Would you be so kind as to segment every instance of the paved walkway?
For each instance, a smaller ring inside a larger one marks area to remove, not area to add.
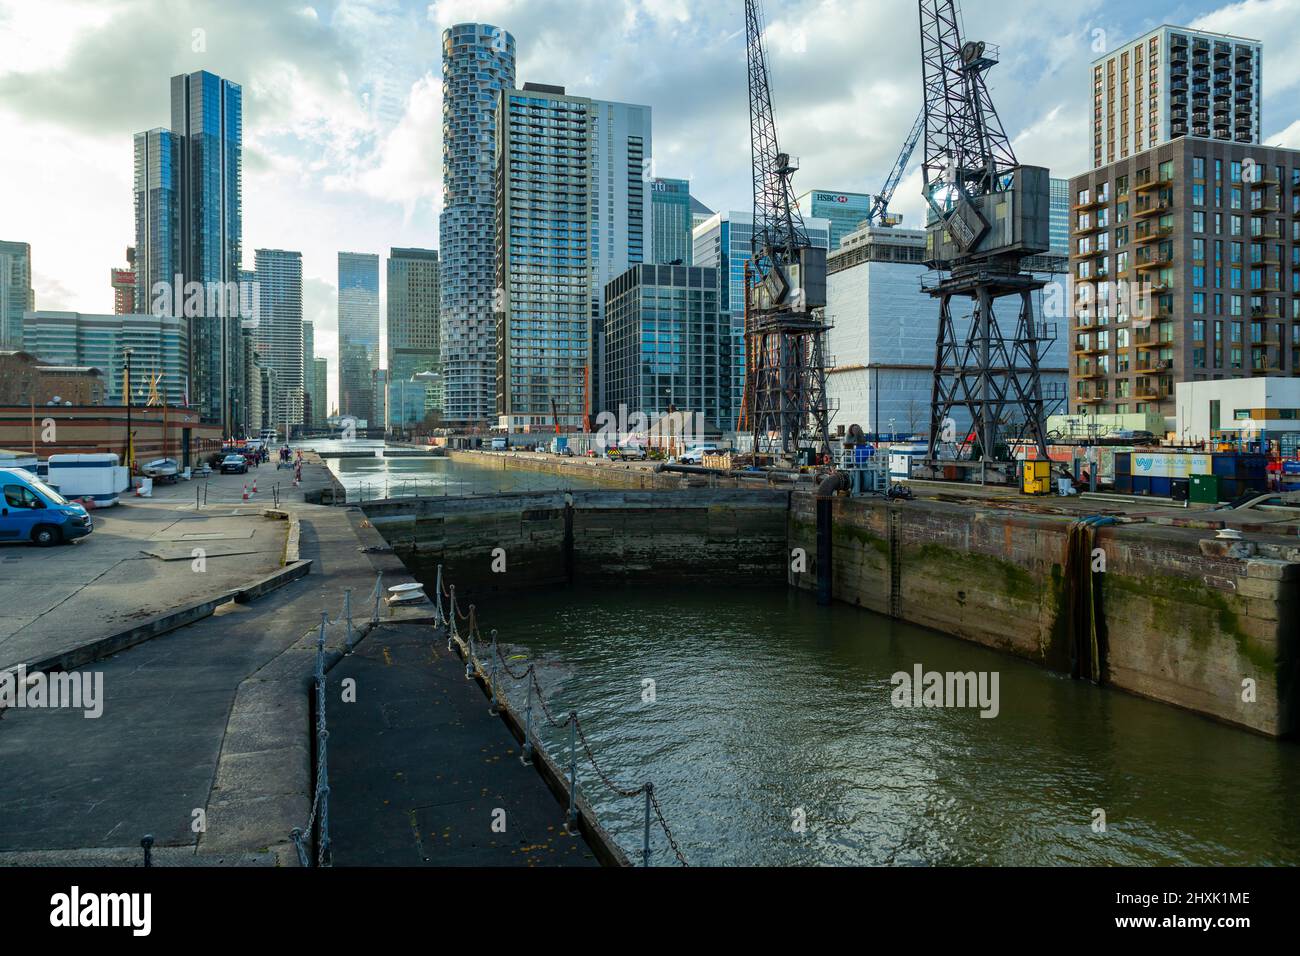
[[[465,678],[464,663],[448,650],[442,632],[425,625],[386,625],[372,632],[358,649],[331,670],[327,681],[331,796],[331,831],[335,865],[426,866],[599,866],[585,839],[568,835],[563,826],[565,811],[534,769],[519,762],[520,747],[499,718],[491,715],[481,687]],[[343,680],[355,680],[356,703],[341,703]]]
[[[242,476],[214,476],[207,484],[208,506],[195,508],[194,494],[205,490],[203,481],[158,487],[154,499],[124,498],[119,506],[94,511],[95,532],[83,539],[51,549],[37,549],[25,543],[0,545],[0,669],[55,654],[126,629],[185,605],[209,600],[280,568],[285,548],[286,524],[259,516],[271,503],[268,487],[250,504],[242,503]],[[202,572],[195,571],[194,549],[201,549],[205,559]]]
[[[308,819],[311,786],[307,694],[321,609],[340,617],[344,588],[354,588],[356,619],[366,619],[377,570],[384,569],[386,586],[411,580],[358,510],[304,505],[299,492],[283,504],[301,519],[301,557],[313,560],[312,574],[248,605],[225,604],[215,616],[126,650],[81,670],[103,675],[105,705],[100,719],[85,719],[78,710],[7,709],[0,718],[0,864],[139,863],[139,838],[149,832],[157,840],[159,863],[294,863],[288,832]],[[192,508],[193,485],[179,485],[172,499],[164,489],[151,509],[122,516],[124,522],[155,515],[155,527],[171,527],[183,499]],[[216,509],[218,498],[242,499],[242,477],[213,478],[208,509]],[[180,600],[166,581],[139,585],[150,599],[169,609]],[[232,577],[254,577],[262,566],[247,557],[232,557]],[[222,501],[221,513],[232,522],[261,525],[261,515],[233,511]],[[341,646],[345,629],[337,624],[329,630],[330,647]],[[329,480],[317,465],[304,473],[316,485]],[[64,601],[72,612],[83,598],[78,592]],[[86,604],[85,621],[93,621],[97,610]],[[429,607],[402,613],[418,617],[429,614]],[[27,591],[34,591],[32,577],[24,572]],[[65,549],[44,552],[57,558]]]

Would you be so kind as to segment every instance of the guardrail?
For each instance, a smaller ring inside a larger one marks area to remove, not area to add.
[[[637,787],[621,786],[599,764],[576,711],[570,711],[564,720],[557,720],[547,704],[544,692],[537,678],[535,662],[520,672],[513,669],[499,650],[496,629],[492,630],[487,667],[478,655],[478,648],[484,645],[474,605],[470,605],[468,612],[462,612],[457,602],[454,585],[443,586],[442,568],[439,564],[435,586],[435,623],[447,629],[449,650],[457,643],[466,662],[466,679],[482,679],[491,694],[490,710],[495,714],[502,701],[498,691],[498,669],[517,682],[526,682],[527,695],[523,725],[523,761],[529,764],[538,746],[549,757],[545,742],[533,732],[533,705],[535,700],[549,726],[569,733],[568,760],[568,805],[565,824],[572,832],[578,821],[577,803],[578,793],[577,769],[579,745],[601,784],[616,796],[627,799],[644,798],[644,818],[641,865],[649,867],[652,859],[651,835],[652,822],[657,823],[678,863],[689,866],[666,820],[652,782],[646,782]],[[460,622],[466,624],[466,633],[461,635]]]

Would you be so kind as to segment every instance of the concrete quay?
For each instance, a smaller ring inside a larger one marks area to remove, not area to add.
[[[30,663],[102,678],[102,716],[88,719],[80,709],[12,707],[0,710],[0,798],[0,865],[141,865],[140,838],[152,834],[157,865],[298,865],[289,833],[308,821],[314,788],[310,687],[322,610],[329,615],[326,644],[331,665],[344,659],[343,591],[351,589],[358,652],[366,647],[378,573],[385,587],[413,581],[359,509],[311,505],[305,500],[338,485],[318,457],[310,455],[301,488],[292,488],[292,472],[265,466],[247,476],[223,476],[156,488],[153,499],[125,499],[117,509],[96,512],[97,531],[76,544],[43,551],[20,547],[0,548],[5,616],[0,646],[6,670]],[[383,624],[431,620],[431,604],[392,608],[380,606]],[[513,743],[504,727],[471,731],[475,749]],[[182,607],[196,609],[194,618],[166,630],[166,617]],[[347,736],[348,711],[333,715],[332,729]],[[256,499],[244,502],[244,487],[258,479]],[[299,570],[268,587],[265,580],[291,568]],[[204,548],[203,571],[195,564],[194,547]],[[362,778],[372,771],[361,764],[353,771]],[[545,809],[555,813],[555,799],[547,795]]]

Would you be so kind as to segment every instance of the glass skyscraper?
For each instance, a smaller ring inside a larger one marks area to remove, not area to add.
[[[205,71],[171,77],[171,131],[178,139],[179,271],[187,282],[234,284],[240,281],[242,226],[242,87],[209,72]],[[229,434],[245,416],[244,403],[248,385],[245,380],[240,315],[229,315],[227,296],[218,296],[218,314],[188,319],[192,396],[205,420],[223,422]]]
[[[731,393],[730,424],[721,426],[726,430],[735,428],[743,405],[746,370],[744,330],[745,297],[744,288],[745,263],[752,257],[753,225],[752,212],[718,212],[695,228],[693,238],[694,265],[718,269],[721,277],[720,292],[720,308],[731,317],[731,347],[729,357]],[[814,248],[829,249],[831,224],[825,219],[804,217],[804,226]]]
[[[1049,234],[1050,244],[1050,252],[1054,255],[1069,257],[1070,251],[1071,204],[1069,179],[1051,178],[1050,184]]]
[[[692,261],[692,243],[693,221],[689,180],[655,178],[651,183],[652,226],[651,230],[653,246],[652,262],[664,264],[680,263],[688,266]]]
[[[258,323],[252,331],[253,341],[262,366],[272,371],[271,405],[263,411],[267,425],[303,424],[304,354],[304,335],[302,285],[302,257],[300,252],[274,249],[257,249],[255,253],[255,273],[259,297]]]
[[[367,421],[374,415],[373,373],[378,368],[380,327],[379,290],[379,256],[375,254],[340,252],[338,256],[338,342],[340,390],[339,403],[340,414]]]
[[[390,379],[394,387],[406,382],[401,391],[423,387],[427,410],[442,410],[442,379],[423,386],[411,385],[409,381],[415,374],[423,372],[441,372],[439,326],[439,254],[437,250],[393,248],[387,261],[387,350]]]
[[[496,412],[496,344],[495,179],[496,114],[500,92],[515,85],[515,40],[508,32],[489,24],[461,23],[443,32],[443,208],[439,219],[440,273],[440,346],[446,421],[461,426],[491,424]]]
[[[159,128],[134,134],[134,201],[136,249],[135,271],[136,287],[134,313],[147,314],[153,311],[157,283],[173,284],[179,271],[180,213],[178,194],[177,164],[179,155],[179,140],[170,130]]]
[[[31,246],[25,242],[0,241],[0,349],[18,350],[22,348],[23,332],[23,313],[35,309],[34,295],[31,283]]]
[[[797,200],[800,212],[805,219],[814,218],[826,220],[830,227],[829,251],[838,250],[842,239],[857,230],[870,214],[873,197],[867,194],[822,190],[812,190],[801,195]]]
[[[730,429],[730,379],[725,360],[730,348],[730,317],[720,310],[718,271],[714,268],[637,264],[609,284],[606,295],[606,342],[607,410],[617,414],[621,404],[629,413],[664,414],[671,410],[702,414],[709,423]]]

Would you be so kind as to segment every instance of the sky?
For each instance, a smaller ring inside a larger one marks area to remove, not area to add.
[[[169,76],[204,68],[242,85],[244,102],[243,256],[251,270],[255,248],[294,249],[304,253],[304,318],[315,322],[317,352],[331,361],[331,404],[336,400],[337,252],[387,253],[390,247],[437,248],[441,185],[441,33],[454,22],[487,22],[512,32],[518,44],[517,80],[564,85],[570,93],[652,106],[654,175],[692,180],[692,193],[711,208],[749,210],[751,203],[743,2],[734,0],[329,0],[282,3],[271,0],[0,0],[0,239],[30,242],[37,309],[111,313],[110,269],[125,266],[125,248],[134,242],[132,134],[169,123]],[[991,92],[1021,161],[1067,177],[1087,169],[1090,63],[1099,55],[1164,22],[1229,33],[1264,41],[1264,142],[1300,148],[1300,0],[1146,0],[1072,0],[964,0],[965,36],[1000,45],[1002,61],[990,75]],[[874,192],[886,177],[921,105],[918,16],[910,0],[764,0],[774,105],[782,148],[801,159],[795,188]],[[921,221],[920,175],[914,162],[891,207],[913,225]]]

